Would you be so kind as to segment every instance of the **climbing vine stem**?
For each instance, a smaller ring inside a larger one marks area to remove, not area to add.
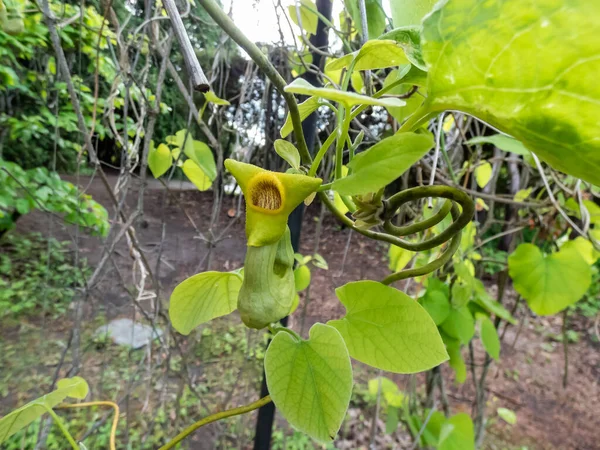
[[[201,427],[210,423],[223,419],[247,413],[257,409],[271,402],[271,397],[268,395],[247,405],[231,409],[213,414],[198,421],[186,428],[173,439],[159,449],[160,450],[168,450],[173,448],[180,442],[186,438],[196,430]]]

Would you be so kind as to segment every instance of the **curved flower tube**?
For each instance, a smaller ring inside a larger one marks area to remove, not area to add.
[[[304,175],[272,172],[253,165],[227,159],[224,165],[236,179],[244,194],[246,205],[246,233],[248,241],[248,246],[257,247],[273,244],[281,238],[285,231],[289,214],[309,195],[317,190],[323,180]]]
[[[262,329],[271,323],[276,322],[289,314],[296,294],[293,268],[294,264],[294,256],[289,229],[286,225],[284,234],[277,243],[259,247],[248,247],[245,259],[244,270],[244,279],[238,297],[237,306],[242,320],[247,327],[258,329]]]

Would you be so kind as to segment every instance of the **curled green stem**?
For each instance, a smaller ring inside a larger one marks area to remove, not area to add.
[[[438,224],[447,216],[451,209],[452,205],[452,201],[446,200],[440,209],[429,218],[409,225],[399,227],[392,224],[390,220],[386,220],[384,224],[384,229],[389,233],[399,237],[405,236],[424,231]]]
[[[319,198],[333,213],[344,224],[355,231],[369,238],[389,243],[411,251],[422,251],[431,249],[450,241],[447,248],[439,258],[419,268],[409,269],[392,274],[383,280],[383,284],[390,284],[399,280],[424,275],[440,268],[450,260],[459,247],[461,238],[461,230],[469,223],[474,213],[474,203],[468,195],[458,189],[445,186],[424,186],[405,190],[394,195],[384,202],[385,208],[383,214],[385,233],[377,232],[356,227],[353,221],[336,208],[325,192],[318,192]],[[438,212],[428,219],[403,227],[397,227],[391,224],[391,220],[404,203],[427,197],[437,197],[447,199]],[[394,234],[406,235],[423,231],[437,224],[446,217],[449,211],[454,222],[437,236],[419,243],[412,243],[399,238]],[[458,209],[458,204],[462,207],[462,211]]]
[[[158,450],[168,450],[173,448],[180,442],[194,432],[194,431],[203,426],[216,421],[230,417],[243,414],[259,408],[271,402],[271,397],[268,395],[250,404],[220,412],[214,414],[204,418],[186,428],[173,439]]]
[[[402,270],[392,274],[382,280],[382,283],[388,285],[394,282],[401,280],[424,275],[439,269],[450,260],[459,247],[461,240],[461,231],[454,234],[448,247],[439,258],[423,266],[416,268]],[[459,216],[459,212],[457,206],[453,205],[450,213],[455,221]]]
[[[446,186],[437,185],[435,186],[424,186],[408,189],[395,194],[384,202],[385,207],[384,218],[384,229],[395,234],[399,229],[402,233],[402,227],[395,227],[390,221],[403,204],[423,198],[430,197],[446,198],[461,205],[462,211],[458,217],[454,219],[453,223],[441,233],[427,240],[417,243],[401,240],[399,246],[402,248],[413,251],[418,251],[429,250],[442,244],[450,240],[454,235],[458,233],[469,223],[473,216],[475,208],[474,203],[468,195],[460,190]],[[422,231],[426,228],[421,229],[421,223],[427,223],[427,220],[413,225],[416,231]],[[435,217],[437,221],[439,217],[436,213]]]

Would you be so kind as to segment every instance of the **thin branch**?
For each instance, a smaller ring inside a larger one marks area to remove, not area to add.
[[[176,6],[174,0],[162,0],[163,5],[166,10],[171,22],[176,37],[179,43],[182,54],[190,80],[194,89],[203,92],[208,92],[210,88],[209,82],[204,73],[200,64],[178,11]]]
[[[555,198],[544,172],[543,168],[539,159],[533,152],[532,155],[543,182],[551,202],[556,209],[559,213],[574,230],[582,236],[586,237],[586,233],[582,230],[575,224],[561,207],[557,200]]]
[[[259,68],[263,71],[283,97],[287,104],[292,121],[298,149],[302,158],[303,164],[310,164],[312,161],[302,130],[302,122],[294,95],[285,91],[286,82],[283,78],[271,63],[266,55],[252,42],[248,39],[214,0],[199,0],[199,2],[213,19],[222,29],[228,35],[239,45],[244,49]]]

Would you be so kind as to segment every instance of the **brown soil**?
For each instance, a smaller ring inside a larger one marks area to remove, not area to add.
[[[530,449],[579,450],[600,449],[600,347],[585,337],[569,347],[569,377],[567,389],[562,388],[563,362],[562,345],[558,342],[550,352],[548,337],[535,330],[542,325],[549,331],[560,334],[560,318],[542,319],[530,316],[514,346],[517,329],[511,326],[507,331],[499,365],[493,365],[488,377],[489,383],[488,413],[493,419],[485,445],[491,449],[526,447]],[[216,235],[230,226],[207,258],[207,244],[197,234],[184,213],[184,208],[200,230],[206,232],[210,221],[212,194],[177,188],[177,183],[173,184],[172,197],[168,197],[160,184],[152,182],[144,194],[144,214],[137,226],[138,237],[153,268],[161,254],[159,277],[162,290],[166,299],[176,284],[200,270],[232,270],[242,265],[245,251],[243,219],[230,219],[226,213],[238,203],[233,197],[225,197],[217,225],[213,228]],[[345,310],[335,297],[334,289],[350,281],[365,279],[381,279],[387,274],[386,247],[354,233],[351,237],[343,267],[349,231],[340,227],[328,214],[319,225],[320,204],[312,204],[305,213],[301,247],[302,254],[313,254],[319,238],[318,252],[329,262],[329,271],[314,269],[305,319],[303,319],[303,301],[291,320],[294,328],[305,333],[313,323],[342,316]],[[129,299],[118,282],[113,263],[109,265],[94,294],[90,316],[102,308],[110,318],[121,315],[130,308]],[[69,240],[73,229],[55,225],[50,229],[47,215],[34,213],[19,220],[19,232],[37,231],[50,234],[59,239]],[[468,410],[475,393],[470,376],[465,384],[457,386],[452,382],[448,383],[453,411]],[[81,254],[93,268],[100,260],[104,249],[100,240],[81,233],[76,240]],[[124,238],[116,247],[114,260],[126,281],[131,279],[131,260]],[[96,200],[108,206],[108,197],[98,179],[90,180],[86,178],[79,181]],[[498,419],[495,411],[499,406],[514,410],[518,417],[516,425],[510,426]],[[136,206],[138,188],[134,183],[127,196],[129,209]],[[407,376],[393,376],[403,386]],[[444,364],[444,373],[452,380],[451,370]],[[481,361],[482,352],[478,347],[476,353]],[[107,208],[113,218],[113,209]]]

